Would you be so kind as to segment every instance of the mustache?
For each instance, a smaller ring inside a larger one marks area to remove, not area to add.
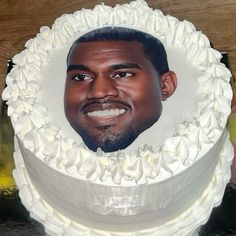
[[[109,99],[110,98],[105,98],[103,99],[95,99],[87,102],[81,105],[80,111],[83,111],[90,108],[90,107],[98,105],[98,106],[103,105],[108,105],[116,107],[125,109],[126,110],[131,109],[131,107],[128,103],[121,100]]]

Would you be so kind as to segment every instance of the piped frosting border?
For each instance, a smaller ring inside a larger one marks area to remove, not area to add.
[[[144,0],[137,0],[128,4],[118,5],[112,8],[103,4],[96,6],[93,10],[83,9],[72,14],[66,14],[57,19],[51,28],[43,26],[35,38],[28,40],[25,45],[26,49],[12,59],[15,65],[6,78],[7,87],[4,91],[2,96],[8,105],[8,113],[11,117],[15,132],[26,148],[48,165],[66,174],[94,182],[102,182],[110,181],[115,184],[120,184],[126,182],[137,184],[143,184],[152,181],[161,181],[179,173],[196,161],[207,151],[211,148],[220,136],[225,127],[230,110],[232,92],[229,82],[231,74],[227,68],[220,62],[221,56],[219,52],[211,48],[209,41],[205,35],[195,29],[191,22],[181,21],[171,16],[164,16],[161,11],[150,9]],[[162,147],[151,147],[147,145],[127,155],[120,151],[108,154],[99,151],[95,153],[69,138],[63,138],[61,130],[50,118],[46,107],[39,98],[41,74],[41,70],[49,62],[49,55],[55,50],[64,46],[79,32],[83,32],[105,26],[120,26],[142,30],[157,37],[167,46],[173,46],[180,49],[185,53],[186,57],[195,67],[201,71],[201,76],[195,79],[198,85],[198,102],[194,119],[190,122],[183,122],[177,126],[175,135],[167,139]]]

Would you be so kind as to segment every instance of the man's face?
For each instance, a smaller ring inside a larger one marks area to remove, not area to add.
[[[161,86],[158,74],[153,65],[145,55],[141,43],[135,41],[131,42],[125,41],[107,41],[103,42],[90,42],[74,44],[68,59],[68,63],[64,102],[66,116],[71,125],[83,139],[85,143],[91,150],[96,151],[99,147],[105,152],[110,152],[125,148],[133,142],[139,134],[154,124],[158,119],[162,110],[162,103]]]

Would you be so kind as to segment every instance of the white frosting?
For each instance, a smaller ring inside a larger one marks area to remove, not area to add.
[[[213,197],[208,196],[212,193],[210,189],[207,197],[201,196],[214,173],[216,163],[223,155],[217,156],[217,152],[226,138],[222,135],[229,115],[232,92],[229,83],[231,73],[220,61],[221,54],[210,47],[209,40],[189,22],[179,20],[170,16],[164,16],[161,11],[149,8],[144,0],[138,0],[128,4],[118,5],[113,8],[102,4],[91,10],[83,9],[72,14],[64,15],[57,19],[51,28],[43,26],[35,38],[27,41],[25,45],[26,49],[14,57],[12,61],[16,64],[7,76],[6,80],[7,86],[3,93],[2,98],[7,101],[9,114],[25,160],[27,171],[22,163],[19,173],[15,171],[16,180],[20,188],[20,194],[27,208],[35,218],[44,223],[48,232],[54,235],[73,234],[99,235],[99,231],[90,229],[72,222],[68,219],[58,214],[41,199],[41,195],[59,211],[76,218],[73,208],[67,209],[66,204],[70,202],[67,195],[57,199],[54,195],[53,181],[57,183],[63,179],[68,193],[73,190],[69,188],[78,181],[80,187],[89,185],[100,186],[91,191],[91,196],[98,197],[103,189],[115,187],[120,195],[127,187],[135,189],[144,188],[143,194],[153,194],[153,199],[159,199],[158,206],[153,205],[147,206],[148,200],[144,198],[144,202],[138,201],[137,206],[129,205],[130,209],[120,203],[128,203],[121,194],[119,203],[115,203],[114,197],[110,203],[108,195],[113,191],[106,190],[104,200],[101,205],[101,199],[89,199],[83,209],[84,197],[78,193],[78,207],[85,216],[88,211],[88,218],[92,218],[91,211],[95,210],[96,214],[108,215],[112,225],[115,221],[111,215],[124,216],[136,216],[134,222],[142,222],[139,216],[140,212],[150,213],[146,219],[152,219],[153,215],[163,218],[163,222],[168,221],[185,211],[185,213],[174,222],[168,223],[169,229],[159,226],[160,235],[175,235],[181,231],[183,235],[187,235],[206,220],[207,216],[201,220],[187,217],[195,214],[190,210],[186,211],[198,197],[198,207],[193,207],[195,212],[200,209],[209,213],[213,206],[212,201]],[[100,150],[95,153],[65,134],[58,124],[52,119],[47,108],[42,100],[43,80],[42,72],[49,64],[53,54],[57,51],[69,47],[78,36],[95,28],[104,26],[120,26],[137,29],[148,33],[160,39],[166,47],[178,49],[186,59],[198,72],[194,81],[197,87],[197,91],[195,96],[196,108],[191,119],[183,120],[177,125],[173,135],[165,139],[163,145],[145,145],[129,152],[125,150],[112,153],[104,153]],[[157,229],[152,227],[141,232],[136,235],[156,235]],[[157,188],[161,188],[168,198],[164,199],[163,194],[152,192]],[[185,196],[191,183],[193,183],[192,192],[189,197]],[[29,183],[27,172],[37,192]],[[196,181],[201,169],[203,171],[200,180]],[[217,184],[210,188],[225,189]],[[208,207],[199,207],[206,201]],[[221,182],[217,173],[213,177]],[[100,235],[112,235],[103,231]],[[62,189],[58,188],[56,193],[61,193]],[[116,204],[123,206],[117,210]],[[185,184],[180,183],[189,177]],[[46,177],[53,180],[48,183]],[[124,235],[135,235],[131,232]],[[157,211],[164,207],[165,211]],[[231,150],[228,146],[224,151]],[[225,186],[225,179],[221,183]],[[220,190],[218,196],[223,194]],[[182,202],[178,204],[180,198]]]

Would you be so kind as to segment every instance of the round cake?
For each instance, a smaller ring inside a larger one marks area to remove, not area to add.
[[[112,7],[101,4],[92,9],[83,9],[72,14],[66,14],[57,19],[51,29],[43,25],[36,37],[26,42],[26,49],[13,58],[14,66],[6,79],[7,86],[2,95],[8,106],[8,111],[15,133],[15,169],[13,173],[22,202],[32,217],[44,225],[47,234],[52,235],[125,236],[143,235],[147,236],[193,235],[199,227],[207,221],[213,208],[221,203],[225,188],[230,178],[230,166],[233,156],[233,150],[225,127],[230,111],[232,92],[229,82],[231,75],[228,69],[220,62],[221,54],[212,48],[207,37],[196,29],[190,22],[181,21],[158,10],[149,8],[145,1],[138,0],[129,3]]]

